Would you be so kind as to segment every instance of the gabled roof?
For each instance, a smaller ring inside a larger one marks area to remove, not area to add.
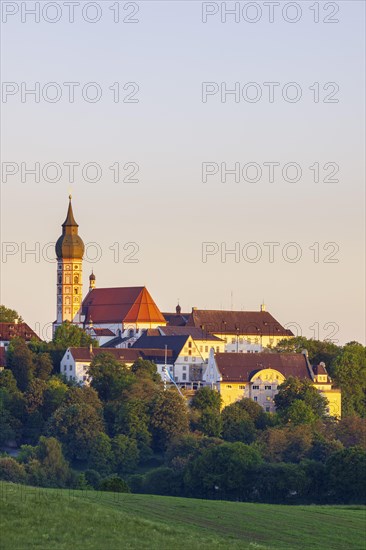
[[[33,338],[39,341],[42,341],[37,334],[25,323],[16,323],[0,322],[0,341],[9,341],[14,338],[19,337],[23,338],[25,341],[29,341]]]
[[[142,335],[130,349],[140,348],[139,349],[149,348],[152,349],[160,349],[165,350],[165,346],[167,346],[167,349],[172,351],[172,355],[174,362],[181,352],[190,336],[150,336]]]
[[[116,288],[106,288],[94,289],[90,291],[83,301],[83,307],[82,311],[85,316],[85,324],[92,320],[94,324],[112,323],[129,323],[133,324],[138,323],[165,323],[165,319],[156,305],[151,296],[145,287],[120,287]]]
[[[224,382],[228,382],[249,381],[255,373],[265,369],[273,369],[278,371],[286,378],[291,376],[303,379],[308,379],[312,380],[313,378],[306,356],[302,354],[253,353],[216,353],[215,358],[216,364]]]
[[[161,326],[163,327],[158,327],[161,334],[167,336],[191,336],[193,340],[208,341],[206,340],[212,341],[223,342],[223,340],[197,327],[187,326]]]
[[[193,309],[186,326],[195,326],[201,328],[206,331],[218,334],[246,334],[256,336],[266,335],[267,336],[293,336],[292,331],[285,329],[268,311],[232,311],[210,310],[203,310]]]
[[[169,326],[185,326],[187,323],[188,319],[190,315],[189,313],[179,313],[181,314],[164,312],[163,315],[165,319]]]

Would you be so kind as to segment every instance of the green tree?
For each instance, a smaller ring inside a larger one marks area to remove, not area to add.
[[[132,366],[131,370],[137,377],[142,378],[150,378],[154,382],[161,385],[161,377],[157,371],[157,367],[156,364],[150,361],[139,358]]]
[[[216,391],[208,387],[203,387],[198,390],[191,401],[191,424],[193,429],[199,431],[208,436],[213,437],[220,437],[222,430],[222,419],[220,414],[221,400],[220,394]]]
[[[150,457],[151,451],[150,447],[152,439],[149,429],[150,416],[149,411],[148,404],[141,399],[135,399],[124,400],[119,403],[115,413],[114,433],[127,435],[128,437],[136,440],[140,454],[141,461]]]
[[[339,451],[330,456],[326,463],[326,470],[328,478],[328,488],[330,497],[333,502],[339,502],[347,504],[352,503],[366,503],[366,451],[357,447],[350,447],[350,448]]]
[[[102,432],[100,432],[92,439],[89,446],[88,463],[88,468],[93,469],[97,471],[102,475],[106,475],[110,473],[112,469],[113,457],[111,441],[108,435]]]
[[[117,473],[122,474],[128,472],[133,472],[136,468],[138,464],[139,460],[139,451],[136,440],[129,438],[125,435],[120,434],[114,437],[112,441],[113,460]]]
[[[283,410],[282,419],[285,423],[294,425],[307,424],[312,424],[318,419],[312,408],[309,404],[304,401],[300,399],[295,399],[287,408]]]
[[[24,466],[20,464],[14,459],[10,457],[0,457],[0,479],[4,481],[15,483],[24,483],[26,478],[26,472]]]
[[[355,416],[349,416],[343,418],[337,423],[336,428],[336,436],[342,444],[346,447],[357,446],[361,448],[366,451],[366,419]]]
[[[99,485],[99,490],[120,493],[130,493],[130,489],[127,483],[123,479],[116,475],[114,475],[109,477],[102,480]]]
[[[342,416],[358,415],[366,418],[366,347],[356,342],[351,342],[344,346],[341,353],[335,361],[333,375],[335,383],[341,388],[342,394]]]
[[[53,342],[56,346],[65,350],[70,347],[87,347],[91,344],[95,347],[99,347],[98,341],[94,339],[81,328],[77,325],[69,322],[70,321],[66,321],[57,327],[53,338]]]
[[[24,322],[22,317],[14,310],[10,309],[3,305],[0,305],[0,322],[9,323],[13,323],[17,321],[17,322],[22,323]]]
[[[42,413],[44,418],[48,419],[64,401],[66,397],[67,393],[69,389],[67,385],[57,376],[52,376],[46,383],[46,388],[44,392],[43,399]]]
[[[100,398],[104,401],[108,401],[117,399],[121,397],[123,391],[133,384],[134,378],[129,369],[114,358],[112,354],[106,352],[96,355],[92,361],[88,370],[88,374],[92,377],[91,386],[97,391]]]
[[[233,443],[224,443],[220,445],[210,447],[203,451],[201,455],[188,464],[184,477],[184,482],[189,495],[203,498],[248,499],[253,492],[254,474],[256,469],[262,462],[261,456],[257,450],[240,442]]]
[[[277,411],[280,416],[281,417],[286,419],[287,410],[292,405],[295,400],[301,400],[310,407],[316,418],[322,418],[326,416],[327,401],[312,384],[310,380],[303,380],[298,378],[290,377],[278,387],[278,393],[274,399]]]
[[[242,402],[239,401],[224,408],[222,415],[223,428],[222,437],[227,441],[240,441],[249,444],[255,440],[257,431],[256,432],[254,421],[249,414]]]
[[[55,487],[62,487],[66,486],[70,476],[69,466],[63,455],[60,442],[55,438],[52,437],[48,438],[41,435],[37,448],[36,455],[44,470],[48,485]]]
[[[154,446],[156,450],[165,450],[170,440],[175,436],[188,432],[188,415],[186,401],[174,390],[160,392],[157,396],[152,407],[150,423]]]
[[[64,402],[54,413],[50,419],[48,431],[50,435],[56,437],[62,444],[69,459],[79,459],[84,460],[88,458],[90,448],[95,437],[99,433],[104,431],[104,426],[102,418],[102,405],[95,391],[91,388],[71,388]]]
[[[199,389],[195,394],[191,402],[191,407],[198,410],[202,411],[206,409],[212,409],[220,413],[221,403],[221,398],[219,392],[213,390],[207,386]]]
[[[38,378],[43,380],[47,380],[52,372],[53,366],[51,358],[48,353],[42,353],[33,355],[34,367],[34,375]]]
[[[27,346],[24,340],[20,338],[14,338],[9,345],[7,356],[7,366],[12,372],[17,382],[17,386],[22,391],[26,391],[30,383],[34,376],[35,369],[33,359],[33,355]]]

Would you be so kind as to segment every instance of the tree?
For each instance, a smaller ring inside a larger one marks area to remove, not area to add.
[[[188,494],[192,496],[204,498],[245,499],[249,498],[252,493],[254,478],[253,474],[262,461],[260,454],[256,449],[240,442],[233,443],[224,443],[220,445],[210,447],[203,451],[201,455],[188,464],[184,477],[184,481]]]
[[[294,425],[307,424],[313,424],[317,419],[317,417],[310,405],[300,399],[295,399],[289,406],[288,408],[284,410],[282,416],[282,420],[286,423]]]
[[[240,441],[248,444],[254,441],[256,437],[256,431],[253,419],[250,416],[246,409],[240,401],[239,401],[224,408],[222,415],[223,429],[222,436],[225,440],[234,442],[235,441]]]
[[[14,310],[10,309],[3,305],[0,305],[0,322],[5,323],[13,323],[17,322],[22,323],[24,322],[22,317]]]
[[[49,438],[41,436],[39,440],[39,444],[36,451],[37,457],[43,467],[47,480],[47,485],[55,487],[63,487],[67,484],[70,474],[69,466],[63,455],[61,445],[59,441],[53,437]]]
[[[29,384],[27,392],[25,393],[26,405],[26,410],[28,414],[30,414],[35,412],[42,407],[44,400],[44,395],[47,385],[45,381],[41,379],[34,378]]]
[[[212,409],[220,413],[221,403],[221,398],[219,392],[213,390],[207,386],[199,389],[195,394],[191,402],[191,407],[198,410],[202,411],[206,409]]]
[[[92,361],[88,370],[88,374],[92,377],[91,386],[97,391],[100,398],[104,401],[108,401],[120,398],[123,391],[132,385],[134,378],[133,376],[127,367],[114,358],[112,354],[106,352],[97,355]]]
[[[97,471],[101,474],[106,475],[110,473],[112,468],[113,458],[112,448],[111,441],[108,435],[102,432],[100,432],[91,440],[89,448],[88,461],[88,467]]]
[[[136,469],[139,459],[139,451],[136,440],[129,438],[125,435],[120,434],[114,437],[112,441],[113,462],[117,472],[121,474],[134,471]]]
[[[91,344],[95,347],[99,347],[98,341],[94,339],[81,328],[77,325],[69,322],[70,321],[66,321],[57,327],[53,338],[53,342],[56,346],[65,350],[70,347],[87,347]]]
[[[130,438],[136,440],[140,455],[140,459],[150,458],[151,452],[150,446],[152,438],[149,429],[150,416],[147,403],[140,399],[131,399],[129,400],[124,400],[119,403],[115,415],[114,433],[127,435]]]
[[[198,390],[194,396],[191,403],[191,408],[192,412],[191,417],[191,424],[193,429],[197,430],[210,437],[218,437],[221,435],[222,427],[222,421],[220,413],[221,403],[221,398],[218,392],[208,387],[203,387]]]
[[[14,459],[10,457],[0,457],[0,479],[4,481],[15,483],[24,483],[26,478],[26,472],[24,466],[20,464]]]
[[[148,360],[144,360],[140,358],[132,365],[131,372],[133,373],[138,377],[145,378],[149,378],[156,383],[161,385],[161,375],[157,372],[157,368],[156,364]]]
[[[69,389],[67,385],[57,376],[52,376],[46,383],[46,388],[44,392],[43,399],[42,413],[44,418],[47,419],[51,416],[62,403],[65,399]]]
[[[102,491],[106,491],[118,493],[130,493],[130,489],[127,483],[123,479],[116,475],[114,475],[104,479],[100,482],[98,489]]]
[[[322,341],[304,338],[306,337],[298,336],[294,338],[280,340],[273,350],[279,353],[300,353],[305,349],[308,353],[309,359],[312,364],[318,364],[323,361],[326,365],[331,375],[332,370],[332,366],[335,360],[341,351],[341,348],[332,342],[327,340]]]
[[[102,405],[95,391],[91,388],[86,388],[71,388],[64,402],[54,413],[50,419],[48,431],[50,435],[56,437],[62,444],[69,459],[79,459],[84,460],[88,458],[90,449],[93,441],[97,434],[104,431],[104,427],[102,417]]]
[[[328,488],[330,497],[333,502],[350,503],[366,503],[366,451],[357,447],[350,447],[350,448],[339,451],[330,456],[326,463],[326,470],[328,478]]]
[[[290,377],[278,387],[278,393],[274,399],[278,414],[286,421],[286,415],[289,408],[295,400],[302,400],[310,407],[316,418],[322,418],[326,416],[327,401],[312,384],[310,380],[303,380],[298,378]]]
[[[9,345],[7,357],[7,366],[12,372],[17,382],[18,388],[22,391],[26,391],[30,383],[34,376],[35,369],[33,359],[33,354],[28,348],[24,340],[20,338],[14,338]]]
[[[175,436],[188,432],[188,419],[187,406],[185,400],[174,390],[160,392],[154,402],[151,413],[150,425],[153,437],[154,446],[156,450],[165,450],[170,440]]]
[[[261,450],[262,456],[267,460],[271,462],[298,462],[307,457],[312,447],[313,435],[311,427],[307,425],[296,426],[277,428],[271,428],[262,433],[258,440],[258,446]]]
[[[48,353],[42,353],[38,354],[35,354],[33,359],[34,361],[34,373],[36,377],[43,380],[47,380],[52,372],[53,366],[51,358]]]
[[[341,388],[342,394],[342,416],[348,416],[356,414],[366,418],[366,347],[356,342],[352,342],[345,345],[341,353],[335,361],[333,375],[335,383]]]
[[[361,448],[366,451],[366,419],[355,416],[350,416],[343,418],[337,423],[336,430],[336,436],[342,444],[346,447],[357,446]]]

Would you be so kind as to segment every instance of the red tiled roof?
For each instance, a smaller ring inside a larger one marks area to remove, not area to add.
[[[307,360],[304,354],[251,353],[216,353],[215,358],[217,366],[222,376],[223,381],[249,381],[256,372],[265,369],[273,369],[278,371],[286,378],[291,376],[306,379],[312,379]]]
[[[320,363],[317,365],[313,366],[313,368],[314,374],[319,375],[326,375],[328,374],[326,369],[324,363]]]
[[[197,309],[192,311],[186,326],[194,326],[199,327],[208,332],[219,334],[239,334],[275,336],[293,336],[292,332],[284,328],[269,312],[263,311],[232,311],[210,310],[199,310]]]
[[[156,305],[151,296],[145,287],[121,287],[119,288],[110,288],[94,289],[90,291],[83,301],[83,313],[86,317],[84,322],[88,323],[91,319],[95,324],[110,323],[165,323],[165,319]]]
[[[41,341],[37,334],[25,323],[14,323],[0,322],[0,341],[10,341],[12,338],[19,337],[23,338],[25,341],[29,341],[33,338],[39,341]]]
[[[110,336],[114,337],[115,335],[110,329],[102,328],[97,328],[93,327],[93,330],[96,336],[100,337],[103,336]]]

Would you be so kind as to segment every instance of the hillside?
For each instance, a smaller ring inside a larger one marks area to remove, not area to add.
[[[196,549],[227,548],[228,544],[234,549],[323,550],[327,548],[334,550],[360,550],[365,548],[365,506],[300,506],[296,507],[199,500],[148,495],[138,495],[44,489],[1,483],[1,549],[70,549],[79,550],[124,549]]]

